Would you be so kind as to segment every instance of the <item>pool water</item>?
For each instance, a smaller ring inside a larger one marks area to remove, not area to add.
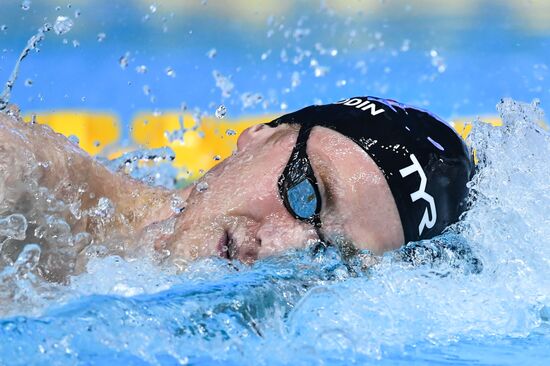
[[[38,54],[32,52],[24,62],[11,99],[28,112],[66,108],[109,110],[119,116],[125,129],[136,112],[179,109],[184,101],[189,108],[213,115],[222,103],[233,116],[263,113],[281,113],[310,103],[366,94],[390,97],[431,109],[442,116],[498,114],[504,125],[498,128],[471,117],[473,128],[467,141],[476,151],[479,170],[471,184],[471,210],[443,235],[373,259],[367,269],[354,259],[344,260],[335,248],[310,248],[259,261],[251,266],[209,257],[178,268],[160,264],[153,255],[131,260],[99,252],[88,262],[87,271],[64,284],[44,281],[35,272],[38,264],[52,249],[23,241],[16,263],[0,269],[0,365],[255,365],[444,364],[471,365],[547,365],[549,361],[550,319],[550,135],[542,122],[549,100],[548,33],[544,2],[533,1],[520,8],[512,2],[449,2],[448,7],[459,15],[427,12],[434,4],[415,5],[373,1],[362,1],[360,12],[331,2],[305,3],[293,9],[287,2],[264,2],[262,8],[218,11],[221,5],[204,2],[183,8],[163,3],[109,1],[64,3],[24,1],[4,6],[6,17],[0,15],[0,74],[5,81],[26,41],[46,19],[53,24],[59,15],[70,15],[75,25],[66,32],[49,31]],[[26,227],[18,217],[1,218],[0,229],[15,238]],[[54,205],[44,204],[31,213],[39,218],[56,211]],[[173,171],[151,167],[157,173],[169,184]],[[129,66],[122,69],[121,59],[129,52]],[[144,179],[148,176],[146,169],[135,176]]]

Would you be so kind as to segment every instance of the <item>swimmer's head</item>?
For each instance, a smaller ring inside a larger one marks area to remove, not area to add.
[[[293,248],[304,247],[321,239],[329,241],[339,238],[351,243],[358,249],[367,249],[378,254],[398,248],[408,241],[431,237],[440,233],[446,226],[455,221],[465,208],[466,186],[473,168],[468,149],[451,127],[426,112],[389,101],[363,97],[326,105],[309,107],[281,117],[271,123],[252,126],[239,136],[237,152],[205,174],[201,181],[205,183],[189,188],[186,210],[178,217],[174,234],[162,243],[175,256],[193,257],[216,255],[248,262]]]
[[[283,124],[295,124],[300,126],[303,135],[316,126],[326,127],[338,132],[357,143],[376,163],[388,183],[398,209],[403,231],[405,242],[427,239],[440,234],[447,226],[457,221],[461,213],[466,209],[467,185],[475,169],[471,153],[455,130],[442,120],[429,112],[390,100],[371,97],[355,97],[342,100],[334,104],[311,106],[283,116],[268,124],[273,127]],[[286,177],[284,173],[280,180],[294,180],[291,184],[304,190],[301,178]],[[288,200],[288,192],[292,192],[293,187],[286,187],[281,193],[283,200]],[[287,169],[293,166],[292,161],[287,165],[286,176],[291,169]],[[321,225],[317,219],[316,225]]]

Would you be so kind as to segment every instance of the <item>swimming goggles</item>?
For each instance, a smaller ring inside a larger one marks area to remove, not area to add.
[[[314,173],[306,151],[307,147],[307,141],[313,126],[305,124],[301,126],[298,135],[296,144],[293,149],[288,162],[278,181],[278,185],[279,193],[287,210],[297,219],[313,225],[318,230],[321,226],[320,214],[322,202],[316,178]]]

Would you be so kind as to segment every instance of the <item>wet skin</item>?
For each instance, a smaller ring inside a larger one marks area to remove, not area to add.
[[[295,219],[284,207],[277,188],[277,181],[287,163],[298,134],[297,126],[283,125],[273,128],[260,124],[246,130],[239,136],[237,152],[208,172],[200,181],[184,190],[175,191],[147,186],[122,174],[109,171],[79,148],[46,126],[25,124],[19,119],[0,114],[0,151],[3,170],[0,181],[1,215],[12,213],[22,189],[12,189],[32,180],[45,187],[59,200],[79,201],[82,213],[92,211],[102,196],[113,202],[115,211],[110,222],[100,222],[88,214],[77,218],[67,212],[66,217],[73,234],[83,231],[90,233],[95,243],[108,243],[112,253],[134,255],[142,249],[152,247],[172,260],[190,260],[206,256],[217,256],[249,262],[293,248],[301,248],[318,239],[317,231],[310,225]],[[323,204],[321,213],[322,233],[326,238],[345,238],[359,248],[379,253],[397,248],[403,244],[403,234],[398,212],[385,178],[370,157],[352,141],[336,132],[322,127],[314,127],[309,138],[307,151],[320,188]],[[80,252],[74,272],[85,270],[86,248],[74,248]],[[176,214],[171,206],[175,197],[185,202],[185,209]]]
[[[177,217],[173,234],[164,237],[157,244],[157,249],[168,250],[173,256],[193,259],[201,256],[216,255],[231,259],[236,258],[246,262],[280,253],[286,249],[303,247],[319,238],[312,225],[297,220],[286,210],[279,196],[277,181],[287,162],[297,138],[298,130],[295,126],[283,125],[273,128],[262,124],[254,126],[244,131],[238,139],[238,151],[206,174],[198,183],[185,191],[187,205],[183,213]],[[368,249],[378,254],[402,246],[404,239],[398,212],[389,188],[381,172],[372,160],[360,147],[343,135],[323,127],[314,127],[309,138],[307,151],[319,185],[323,204],[321,213],[322,233],[326,238],[343,237],[360,249]]]

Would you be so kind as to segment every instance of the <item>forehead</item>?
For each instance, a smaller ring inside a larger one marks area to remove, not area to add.
[[[308,143],[308,154],[315,173],[328,185],[331,204],[324,212],[327,217],[322,217],[324,228],[328,231],[335,231],[348,237],[358,248],[381,252],[396,248],[403,244],[403,234],[398,211],[392,194],[384,176],[372,158],[352,140],[341,134],[328,128],[317,126],[312,130]]]

